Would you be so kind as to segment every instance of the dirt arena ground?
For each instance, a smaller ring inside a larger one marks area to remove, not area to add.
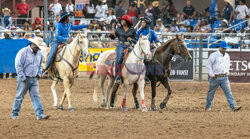
[[[0,80],[0,108],[1,112],[0,121],[0,138],[250,138],[250,91],[250,84],[231,83],[233,94],[237,103],[243,106],[242,110],[238,112],[230,112],[228,105],[223,92],[219,89],[216,94],[211,112],[204,112],[208,82],[171,82],[173,93],[166,109],[161,110],[154,112],[150,110],[145,114],[135,109],[131,92],[127,98],[128,100],[127,104],[128,108],[128,112],[122,112],[120,107],[122,98],[122,89],[119,89],[118,98],[116,102],[116,108],[111,110],[106,110],[100,107],[101,99],[100,92],[98,98],[98,103],[93,103],[92,96],[94,81],[84,80],[77,80],[72,89],[72,102],[75,108],[73,112],[55,110],[53,107],[53,97],[50,90],[51,80],[40,80],[40,92],[42,101],[46,114],[51,115],[50,119],[46,121],[37,121],[32,106],[29,95],[25,97],[20,114],[19,120],[12,120],[10,116],[13,103],[16,92],[16,80]],[[162,86],[157,88],[158,93],[156,98],[158,108],[161,101],[167,92]],[[148,108],[150,108],[151,95],[150,86],[146,86],[146,103]],[[57,88],[58,97],[62,97],[63,85],[59,84]],[[63,106],[67,109],[67,101]]]

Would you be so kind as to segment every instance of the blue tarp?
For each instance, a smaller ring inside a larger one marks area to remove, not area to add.
[[[15,66],[15,59],[16,55],[20,49],[27,46],[27,44],[31,43],[28,40],[24,39],[0,39],[0,73],[16,73]]]

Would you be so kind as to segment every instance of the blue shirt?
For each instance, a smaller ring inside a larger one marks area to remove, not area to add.
[[[65,24],[61,23],[58,23],[56,27],[55,34],[55,38],[60,41],[65,42],[66,42],[66,40],[69,36],[69,32],[72,30],[79,30],[87,27],[89,25],[78,25],[76,26],[69,23]]]
[[[148,39],[149,39],[150,43],[157,42],[159,42],[157,38],[157,37],[156,33],[152,30],[149,31],[150,33],[150,35]],[[140,34],[144,35],[144,36],[148,35],[148,32],[145,28],[138,30],[137,33],[137,38],[139,39],[140,38]]]
[[[224,10],[224,20],[225,18],[228,22],[230,19],[231,14],[233,11],[233,7],[231,5],[227,5],[225,9]]]
[[[36,55],[34,53],[30,45],[26,47],[21,49],[17,54],[15,60],[15,66],[18,78],[22,79],[23,82],[26,78],[26,76],[32,77],[36,77],[38,74],[41,78],[42,72],[42,56],[39,50]]]
[[[210,4],[209,10],[210,18],[213,17],[217,18],[218,14],[217,0],[212,0],[211,2],[211,6]]]

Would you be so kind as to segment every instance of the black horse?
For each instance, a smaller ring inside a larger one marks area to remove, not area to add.
[[[146,75],[151,82],[152,96],[151,104],[151,108],[153,111],[157,110],[155,103],[156,90],[156,86],[157,82],[159,82],[168,90],[168,94],[167,95],[164,99],[160,106],[161,109],[165,108],[168,101],[172,92],[171,88],[169,84],[170,66],[170,62],[172,58],[175,54],[180,56],[186,61],[192,60],[192,56],[190,54],[184,41],[184,37],[182,34],[180,37],[178,36],[175,38],[168,41],[158,48],[156,50],[152,60],[150,61],[145,61],[146,69],[147,70]],[[114,107],[114,102],[117,90],[118,90],[119,86],[118,84],[115,84],[113,88],[110,103],[110,107]],[[136,96],[138,88],[138,84],[134,84],[133,87],[132,91],[136,108],[140,107],[138,100]]]

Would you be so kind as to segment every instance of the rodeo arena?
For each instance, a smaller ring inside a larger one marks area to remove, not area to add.
[[[250,0],[0,0],[0,109],[2,113],[0,117],[0,138],[250,138],[250,14]]]

